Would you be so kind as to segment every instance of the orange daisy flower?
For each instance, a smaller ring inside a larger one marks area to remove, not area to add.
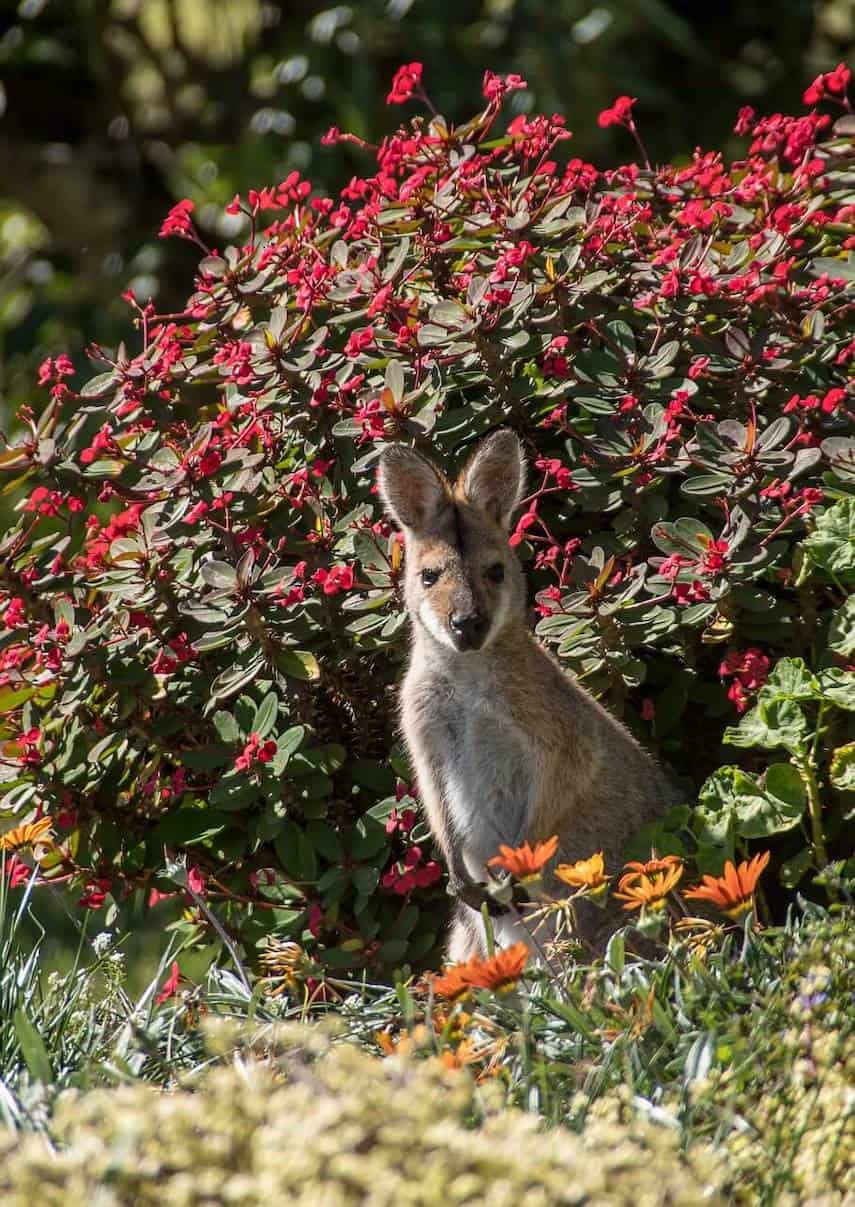
[[[554,835],[544,842],[537,842],[533,849],[527,841],[517,848],[501,845],[499,854],[488,860],[488,866],[499,866],[521,880],[538,876],[542,868],[555,855],[558,845],[558,836]]]
[[[598,889],[605,885],[609,878],[605,875],[603,851],[599,851],[585,860],[580,860],[572,864],[559,864],[555,870],[555,875],[562,881],[572,887],[579,888]]]
[[[452,999],[461,997],[473,989],[480,988],[496,991],[511,988],[518,981],[527,962],[529,953],[526,943],[521,941],[508,948],[497,951],[491,958],[474,957],[467,961],[446,968],[441,975],[432,977],[433,990],[436,996]]]
[[[665,869],[648,873],[643,871],[633,870],[621,877],[617,889],[613,895],[623,902],[623,910],[632,910],[647,907],[654,909],[662,909],[668,895],[681,879],[683,872],[682,862],[674,857],[667,857],[672,861]],[[646,865],[635,865],[641,867]]]
[[[682,867],[682,859],[676,855],[669,855],[661,857],[654,857],[645,862],[631,861],[625,864],[622,879],[633,873],[637,874],[650,875],[670,870],[675,867]]]
[[[51,833],[53,822],[50,817],[43,817],[37,821],[22,824],[0,836],[0,851],[4,850],[14,852],[29,846],[31,847],[38,843],[48,845],[52,843]]]
[[[731,860],[726,862],[723,875],[719,877],[708,875],[703,876],[702,884],[685,892],[685,898],[710,901],[730,919],[737,920],[754,907],[755,890],[760,876],[768,864],[771,852],[767,851],[756,855],[749,861],[743,861],[737,869]]]

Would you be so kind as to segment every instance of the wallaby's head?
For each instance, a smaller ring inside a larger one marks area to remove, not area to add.
[[[477,650],[489,645],[511,620],[519,620],[525,612],[525,586],[521,567],[507,540],[511,517],[524,492],[525,468],[522,446],[513,431],[503,429],[484,441],[453,483],[429,461],[405,445],[395,444],[385,449],[379,463],[378,486],[388,511],[405,532],[405,598],[412,620],[443,645],[461,652]]]

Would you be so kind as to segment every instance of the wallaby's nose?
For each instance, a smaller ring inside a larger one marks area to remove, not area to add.
[[[449,622],[450,627],[455,637],[455,642],[458,648],[462,650],[478,648],[486,635],[487,623],[486,617],[478,611],[466,613],[452,612]]]

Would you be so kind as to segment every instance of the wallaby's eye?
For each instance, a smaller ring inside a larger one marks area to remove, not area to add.
[[[421,572],[421,580],[423,585],[428,588],[435,584],[438,580],[440,576],[440,571],[437,569],[423,569]]]
[[[505,573],[505,569],[502,563],[495,563],[488,568],[486,572],[488,578],[493,582],[498,584],[504,582]]]

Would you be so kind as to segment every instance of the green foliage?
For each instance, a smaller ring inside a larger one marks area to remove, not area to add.
[[[852,357],[847,209],[855,193],[850,140],[816,113],[794,119],[747,119],[755,141],[735,164],[698,152],[691,167],[598,169],[566,154],[563,118],[532,117],[500,126],[501,99],[520,85],[488,78],[484,108],[465,126],[416,119],[380,147],[368,174],[335,200],[317,197],[297,175],[229,206],[243,240],[214,254],[195,229],[189,199],[172,209],[161,229],[205,251],[187,307],[166,317],[132,299],[141,338],[135,351],[93,351],[100,372],[76,393],[63,357],[42,367],[52,398],[24,440],[1,455],[21,512],[2,542],[4,743],[2,813],[11,826],[41,809],[55,821],[55,844],[38,856],[41,879],[82,886],[81,905],[121,918],[172,891],[169,923],[186,936],[218,944],[237,968],[267,936],[302,944],[323,972],[428,959],[444,922],[439,874],[394,731],[393,691],[405,654],[400,541],[375,504],[374,463],[386,440],[405,440],[449,462],[492,428],[511,424],[525,440],[533,484],[512,538],[533,578],[539,634],[579,678],[683,775],[688,801],[701,789],[701,807],[641,836],[646,848],[679,844],[714,870],[754,838],[772,839],[791,884],[844,855],[851,736],[850,582]],[[746,766],[720,768],[722,741],[746,748]]]
[[[248,1021],[255,1006],[236,991],[222,993],[212,1009],[233,1016],[206,1023],[207,1052],[190,1075],[181,1076],[188,1025],[194,1038],[199,1000],[162,1007],[179,1083],[166,1094],[139,1083],[63,1094],[53,1115],[40,1119],[49,1139],[0,1131],[0,1195],[5,1203],[87,1204],[108,1189],[115,1203],[257,1201],[408,1203],[757,1203],[770,1207],[844,1203],[853,1191],[851,1085],[855,1047],[851,1006],[854,961],[851,911],[827,914],[815,909],[778,931],[755,932],[750,921],[736,940],[696,929],[658,961],[638,961],[614,941],[603,963],[574,966],[556,980],[533,971],[524,987],[497,995],[482,991],[452,1008],[440,1009],[424,989],[401,983],[394,992],[356,986],[324,1023],[310,1027]],[[129,1066],[122,1079],[128,1084],[141,1070]]]
[[[852,54],[855,20],[847,0],[791,5],[783,22],[772,7],[739,0],[722,9],[660,0],[593,7],[584,0],[545,5],[538,0],[365,0],[349,5],[302,0],[69,0],[61,4],[32,0],[7,6],[0,46],[0,383],[0,426],[7,426],[13,406],[30,398],[32,373],[43,356],[67,350],[76,355],[93,340],[115,347],[125,335],[125,317],[117,296],[128,284],[166,310],[181,303],[189,261],[165,255],[152,236],[161,213],[185,194],[197,200],[212,242],[222,247],[235,231],[220,207],[235,193],[299,169],[327,188],[337,188],[359,168],[351,147],[318,147],[318,138],[332,124],[367,137],[389,129],[383,102],[392,73],[400,61],[429,62],[434,96],[444,112],[457,117],[469,108],[469,90],[488,64],[496,71],[520,71],[532,81],[533,96],[517,98],[521,110],[573,113],[577,154],[619,160],[626,144],[623,132],[596,132],[595,119],[617,86],[638,97],[648,118],[652,154],[662,162],[697,144],[726,147],[736,107],[746,102],[765,112],[792,110],[804,85],[818,70]]]

